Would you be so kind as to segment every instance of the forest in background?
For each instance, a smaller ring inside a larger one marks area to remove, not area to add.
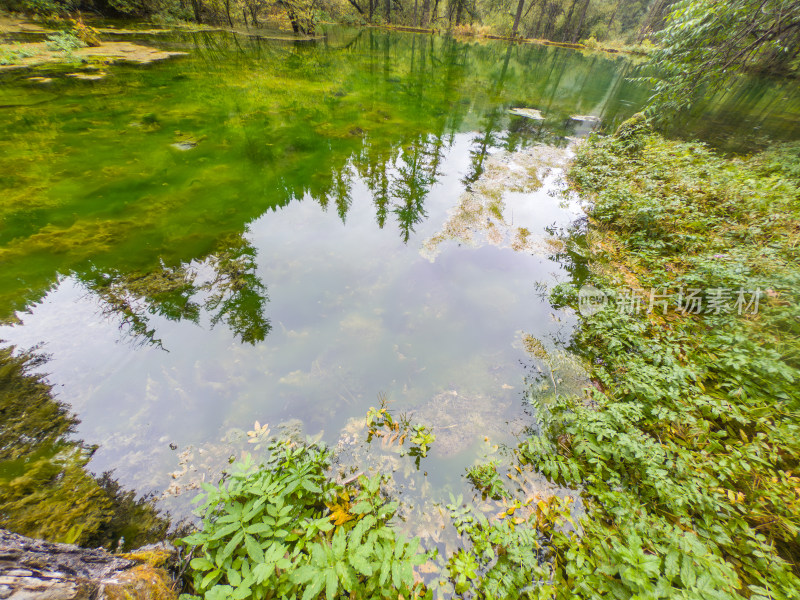
[[[572,43],[591,38],[599,42],[617,41],[623,44],[639,44],[661,29],[672,6],[676,4],[673,0],[2,0],[10,11],[44,15],[79,12],[114,17],[154,18],[161,22],[191,21],[199,23],[235,26],[258,27],[271,22],[288,20],[297,33],[313,33],[319,21],[332,21],[350,24],[394,25],[454,31],[470,35],[494,35],[544,39]]]
[[[411,27],[477,37],[488,36],[546,40],[563,43],[581,43],[591,49],[624,50],[653,56],[650,64],[664,71],[668,80],[683,78],[687,84],[681,86],[685,92],[701,88],[708,78],[725,78],[742,71],[796,77],[800,69],[800,1],[791,0],[581,0],[1,0],[0,8],[51,20],[81,14],[107,17],[147,19],[163,25],[191,23],[239,28],[282,27],[303,35],[315,35],[320,23]],[[672,110],[688,103],[690,97],[668,97],[657,87],[660,102],[668,101]],[[699,66],[685,70],[680,65]]]

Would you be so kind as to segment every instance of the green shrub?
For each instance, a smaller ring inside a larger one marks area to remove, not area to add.
[[[19,47],[19,44],[15,44],[15,47],[3,51],[0,55],[0,65],[4,65],[15,64],[21,59],[27,58],[35,55],[35,52],[29,48]]]
[[[503,514],[490,520],[482,513],[464,505],[461,498],[451,497],[451,502],[447,507],[457,531],[463,537],[465,545],[450,556],[447,563],[448,575],[457,597],[466,597],[478,600],[507,600],[552,598],[556,590],[553,584],[553,567],[548,560],[548,549],[559,539],[566,539],[565,526],[571,522],[569,502],[556,496],[536,503],[515,501]]]
[[[582,41],[583,45],[590,49],[596,50],[600,48],[600,45],[598,41],[594,36],[590,36],[590,37]]]
[[[71,55],[73,51],[86,45],[78,36],[70,32],[64,31],[49,35],[48,34],[46,45],[47,49],[54,52],[61,52],[67,56]]]
[[[281,439],[269,445],[269,458],[262,465],[237,464],[229,478],[216,487],[204,483],[205,495],[198,496],[203,529],[183,539],[183,543],[193,550],[189,566],[195,593],[209,600],[222,599],[300,598],[304,600],[344,598],[416,598],[430,596],[421,583],[415,583],[413,569],[432,555],[418,551],[419,539],[406,540],[390,526],[398,504],[383,499],[380,489],[383,476],[359,477],[356,489],[347,488],[332,481],[326,475],[332,453],[314,444]]]

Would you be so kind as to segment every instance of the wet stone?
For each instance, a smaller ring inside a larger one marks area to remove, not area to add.
[[[544,117],[538,109],[528,108],[513,108],[508,111],[514,115],[529,118],[535,120],[544,120]]]

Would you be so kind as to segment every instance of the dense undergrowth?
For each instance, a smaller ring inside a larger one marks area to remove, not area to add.
[[[702,144],[669,142],[651,132],[642,117],[626,122],[613,137],[591,139],[579,152],[569,174],[574,185],[592,204],[588,229],[590,283],[608,296],[606,307],[584,317],[573,346],[590,360],[598,386],[581,398],[560,398],[541,412],[546,434],[523,443],[522,453],[554,481],[583,488],[587,510],[580,537],[563,537],[555,549],[556,578],[565,586],[561,597],[671,598],[796,598],[800,590],[800,478],[797,473],[800,450],[800,395],[798,391],[800,322],[796,291],[800,289],[800,144],[776,147],[750,158],[721,158]],[[577,304],[580,300],[576,288],[562,284],[554,295],[557,302]]]

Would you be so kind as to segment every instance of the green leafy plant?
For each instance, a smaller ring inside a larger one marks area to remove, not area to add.
[[[436,440],[431,428],[425,425],[418,424],[412,426],[410,430],[410,441],[412,445],[408,452],[410,456],[426,457],[431,446]]]
[[[467,469],[467,477],[471,482],[484,496],[497,500],[501,498],[509,498],[512,496],[505,487],[497,471],[498,461],[494,460],[487,463],[475,465]]]
[[[466,544],[450,556],[446,566],[456,596],[480,599],[535,599],[553,597],[555,590],[553,583],[553,567],[549,560],[548,550],[556,541],[570,538],[564,527],[571,522],[569,502],[554,496],[546,501],[517,503],[490,521],[484,514],[464,504],[462,497],[455,498],[451,495],[451,502],[447,507],[454,525]],[[510,517],[515,514],[526,516]]]
[[[796,391],[800,370],[800,312],[795,291],[800,289],[798,254],[800,225],[798,144],[782,145],[751,157],[723,158],[701,144],[668,141],[654,134],[639,116],[610,137],[594,137],[580,149],[568,177],[592,204],[588,234],[590,281],[614,300],[631,287],[645,295],[649,289],[761,289],[764,293],[758,312],[741,312],[734,309],[689,314],[672,302],[668,310],[621,311],[615,300],[594,314],[583,316],[571,347],[590,363],[595,384],[580,397],[559,397],[545,405],[531,401],[540,421],[541,435],[530,436],[519,448],[519,456],[557,484],[582,488],[586,514],[580,521],[581,536],[553,535],[548,543],[557,597],[584,598],[792,598],[800,587],[800,501],[796,490],[800,489],[800,397]]]
[[[388,446],[396,443],[401,449],[401,455],[407,454],[415,457],[416,468],[419,468],[420,458],[425,458],[435,440],[435,435],[430,427],[422,424],[412,425],[408,416],[402,415],[396,420],[388,408],[388,402],[385,396],[381,396],[381,408],[370,407],[366,417],[366,421],[368,433],[367,442],[371,442],[374,437],[382,438]],[[403,444],[407,439],[411,444],[408,450],[403,449]]]
[[[282,440],[269,444],[269,458],[261,465],[238,463],[228,478],[217,487],[204,484],[205,495],[198,497],[203,529],[183,539],[183,543],[193,550],[189,565],[195,593],[207,599],[283,598],[314,599],[382,597],[387,598],[421,598],[427,595],[424,585],[415,582],[413,568],[429,559],[432,554],[419,552],[419,539],[407,540],[389,525],[398,505],[383,498],[380,489],[383,476],[359,477],[355,491],[329,480],[326,474],[331,453],[314,444]]]
[[[23,47],[17,42],[12,48],[6,49],[0,54],[0,65],[5,65],[14,64],[21,59],[27,58],[36,55],[35,51],[30,48]]]
[[[46,43],[47,49],[53,52],[60,52],[66,56],[71,56],[76,49],[84,47],[86,44],[76,35],[70,32],[62,31],[47,36],[48,41]]]
[[[651,54],[650,62],[654,75],[650,80],[655,86],[650,108],[659,118],[670,117],[687,108],[700,97],[722,91],[744,71],[770,71],[797,76],[800,54],[800,31],[797,26],[797,21],[789,16],[798,13],[800,5],[796,0],[733,0],[723,3],[712,0],[682,0],[674,3],[664,28],[656,37],[660,47]]]

